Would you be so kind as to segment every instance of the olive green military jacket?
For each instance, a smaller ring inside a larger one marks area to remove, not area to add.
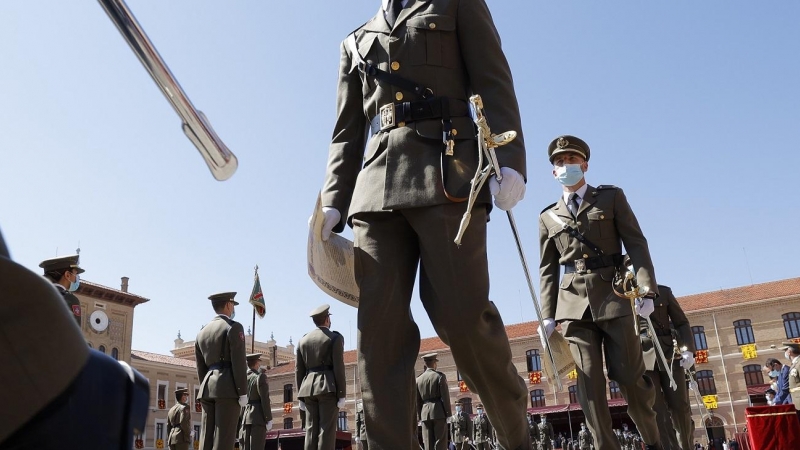
[[[792,363],[791,368],[789,374],[789,389],[793,404],[797,410],[800,410],[800,358],[796,358],[796,360]]]
[[[419,419],[423,420],[446,419],[452,415],[448,384],[446,377],[443,373],[427,367],[426,370],[416,378],[417,390],[417,407]]]
[[[270,402],[268,381],[266,373],[248,370],[247,380],[248,384],[248,403],[243,412],[243,418],[242,423],[245,425],[253,425],[266,426],[266,423],[272,420],[271,406]]]
[[[196,337],[195,350],[198,378],[201,382],[198,399],[226,398],[236,398],[247,394],[247,385],[244,330],[241,324],[227,317],[217,316],[202,329]]]
[[[658,285],[659,297],[654,300],[654,311],[650,316],[657,338],[668,361],[675,357],[674,348],[671,329],[674,328],[677,334],[678,348],[686,347],[688,351],[694,353],[695,349],[694,339],[688,319],[668,286]],[[647,328],[645,319],[639,318],[641,340],[645,365],[647,370],[658,370],[657,361],[658,356],[650,336],[646,334]]]
[[[590,449],[590,448],[593,443],[593,439],[591,434],[588,429],[579,431],[579,446],[581,450],[586,450]]]
[[[542,440],[552,440],[554,435],[553,428],[551,423],[547,422],[548,423],[539,423],[538,426],[539,431],[539,435]]]
[[[81,327],[81,307],[79,299],[71,292],[70,292],[61,285],[54,282],[53,284],[62,296],[79,327]]]
[[[473,441],[476,443],[484,443],[490,441],[492,436],[492,426],[486,414],[476,415],[473,419]]]
[[[592,250],[568,234],[559,223],[548,214],[550,210],[564,223],[580,231],[586,239],[596,245],[607,255],[621,254],[623,244],[637,271],[636,276],[639,287],[648,287],[651,292],[659,293],[647,242],[622,189],[612,186],[588,187],[578,210],[577,220],[572,217],[562,197],[540,214],[539,221],[541,310],[544,318],[553,318],[557,321],[581,319],[588,307],[595,321],[607,320],[633,314],[630,302],[615,295],[612,288],[612,282],[615,270],[613,266],[603,267],[584,274],[571,273],[562,275],[562,265],[572,263],[577,259],[597,256]]]
[[[457,444],[460,444],[464,442],[465,438],[471,438],[473,433],[473,423],[469,416],[469,414],[462,410],[462,412],[454,414],[448,419],[451,425],[450,429],[451,433],[450,440]]]
[[[299,387],[298,394],[298,399],[328,393],[334,394],[340,399],[346,397],[346,382],[343,356],[344,350],[344,339],[341,334],[324,327],[320,327],[303,336],[298,344],[296,355],[296,382]]]
[[[336,120],[329,152],[328,168],[322,194],[322,206],[336,207],[342,214],[342,221],[333,231],[341,231],[347,217],[357,213],[428,206],[449,203],[443,188],[442,165],[447,175],[448,192],[454,197],[465,197],[477,165],[477,146],[474,126],[468,114],[468,98],[473,93],[482,95],[487,120],[495,133],[514,129],[518,134],[514,141],[497,149],[499,165],[512,168],[525,176],[526,166],[521,121],[510,69],[501,47],[500,39],[484,0],[410,0],[391,29],[381,10],[369,21],[354,32],[358,52],[363,60],[375,64],[379,68],[431,89],[435,95],[449,98],[456,144],[453,156],[442,157],[442,119],[419,120],[369,137],[369,121],[378,114],[381,106],[400,101],[420,100],[414,93],[377,80],[360,72],[356,67],[357,60],[345,41],[341,44]],[[484,189],[478,203],[488,203],[490,199],[488,189]]]
[[[191,413],[188,404],[177,403],[168,411],[168,416],[167,431],[168,435],[167,444],[169,445],[186,443],[191,442],[191,438],[190,434],[191,428]]]

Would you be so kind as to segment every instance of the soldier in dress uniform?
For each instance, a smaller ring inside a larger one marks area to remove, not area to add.
[[[593,442],[592,436],[590,431],[586,427],[585,423],[581,423],[580,426],[581,430],[580,430],[578,435],[579,441],[579,446],[580,450],[589,450],[592,448]]]
[[[538,425],[540,444],[539,446],[540,450],[553,450],[553,440],[554,434],[552,425],[547,420],[547,416],[543,414],[540,417],[540,422]]]
[[[244,450],[263,450],[267,431],[272,430],[273,422],[267,376],[261,369],[260,360],[262,354],[258,353],[246,354],[248,370],[247,377],[247,406],[242,409],[242,441]]]
[[[224,292],[209,296],[212,306],[217,315],[201,329],[196,338],[195,350],[198,378],[201,382],[198,396],[203,409],[201,427],[200,450],[228,450],[233,448],[237,435],[237,425],[241,408],[247,405],[247,373],[244,330],[241,324],[233,320],[237,303],[234,299],[236,292]]]
[[[524,197],[526,162],[522,128],[511,72],[485,0],[385,0],[375,16],[347,37],[341,46],[336,120],[321,199],[324,217],[322,239],[351,225],[355,244],[355,276],[360,288],[358,315],[360,373],[370,445],[375,450],[415,447],[413,416],[415,357],[420,341],[419,330],[408,310],[419,268],[419,295],[442,340],[449,346],[463,378],[481,398],[506,450],[528,447],[528,435],[524,417],[527,390],[511,361],[510,347],[499,311],[488,299],[489,283],[486,249],[486,221],[494,192],[495,206],[506,211]],[[488,121],[495,130],[517,130],[517,139],[496,150],[503,182],[491,179],[477,197],[468,228],[459,248],[453,243],[466,208],[470,182],[478,163],[477,143],[468,105],[469,93],[481,94]]]
[[[789,390],[792,401],[797,411],[798,417],[800,419],[800,344],[792,342],[783,342],[783,350],[786,352],[784,354],[790,365],[789,380]]]
[[[188,404],[189,394],[186,388],[175,389],[176,404],[169,410],[167,417],[167,443],[170,450],[188,450],[192,439],[193,432],[191,429],[191,410]]]
[[[538,450],[539,446],[539,431],[538,426],[532,413],[527,413],[527,418],[529,430],[529,434],[531,445],[531,450]]]
[[[368,450],[368,446],[366,426],[364,419],[363,400],[358,400],[356,407],[356,441],[360,448],[364,450]]]
[[[424,446],[424,450],[443,450],[447,448],[447,419],[452,415],[448,383],[444,373],[437,371],[438,353],[430,353],[422,356],[426,368],[424,372],[416,378],[417,394],[416,402],[418,419],[421,423]],[[376,441],[371,441],[370,446],[374,445]],[[467,417],[467,422],[471,423]]]
[[[330,305],[324,304],[311,311],[310,316],[317,328],[302,337],[298,344],[296,352],[296,382],[299,387],[298,394],[301,409],[306,410],[306,427],[305,450],[333,450],[335,446],[338,413],[344,406],[346,395],[346,381],[343,357],[344,349],[344,339],[341,333],[331,330]]]
[[[465,450],[470,448],[469,442],[473,434],[473,425],[472,420],[464,408],[464,399],[457,399],[455,407],[456,413],[449,418],[451,434],[450,439],[456,450]]]
[[[493,428],[487,416],[484,412],[483,404],[478,402],[476,409],[477,409],[477,413],[473,419],[473,440],[478,450],[488,450],[491,448],[492,440],[492,434]]]
[[[654,311],[650,316],[656,338],[660,345],[670,367],[665,369],[654,346],[654,342],[644,318],[639,319],[640,336],[647,376],[652,380],[655,390],[654,410],[656,411],[661,437],[662,447],[686,450],[692,450],[692,440],[694,429],[691,419],[692,415],[688,390],[685,380],[685,370],[689,370],[694,364],[695,344],[690,324],[685,314],[668,286],[658,285],[660,296],[654,300]],[[674,390],[670,387],[669,377],[666,370],[670,370],[678,388]],[[687,348],[677,354],[674,347],[673,331],[677,336],[678,348]]]
[[[79,327],[81,326],[81,307],[80,302],[73,292],[77,291],[80,284],[80,274],[86,271],[79,266],[79,254],[48,259],[40,263],[39,267],[43,269],[44,276],[52,282],[62,296]]]
[[[553,164],[552,175],[564,187],[559,201],[545,208],[540,215],[539,223],[541,296],[544,332],[549,336],[560,322],[577,366],[578,398],[598,448],[616,449],[618,444],[612,433],[611,418],[606,396],[607,382],[603,369],[604,358],[609,378],[617,382],[628,405],[628,411],[650,448],[657,448],[660,438],[653,407],[654,389],[651,380],[644,375],[645,370],[639,338],[634,328],[634,310],[628,300],[615,295],[612,285],[616,270],[621,266],[623,244],[635,267],[638,287],[648,290],[645,298],[637,300],[636,313],[643,316],[651,313],[658,290],[647,242],[622,189],[610,185],[588,186],[584,177],[590,156],[589,146],[577,137],[566,135],[553,139],[548,148],[549,161]]]

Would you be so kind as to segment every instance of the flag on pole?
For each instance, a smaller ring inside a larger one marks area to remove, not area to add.
[[[262,290],[258,273],[256,270],[254,285],[249,301],[253,306],[256,312],[260,318],[264,318],[265,314],[265,304]]]

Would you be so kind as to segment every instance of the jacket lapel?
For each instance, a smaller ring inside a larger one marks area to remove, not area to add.
[[[577,215],[578,216],[581,214],[592,205],[596,202],[596,198],[597,192],[593,186],[587,185],[587,189],[579,207]]]
[[[389,34],[391,30],[388,23],[385,18],[383,7],[380,7],[378,11],[374,17],[362,27],[363,30],[373,32],[381,33],[385,34]]]
[[[553,210],[555,214],[563,219],[567,219],[574,222],[574,220],[567,207],[565,203],[562,195]]]
[[[418,10],[427,4],[431,0],[410,0],[406,6],[400,13],[396,21],[392,30],[397,29],[404,21]]]

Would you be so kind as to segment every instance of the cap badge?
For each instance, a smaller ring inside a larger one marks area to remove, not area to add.
[[[568,144],[569,146],[569,141],[566,139],[562,137],[561,137],[557,140],[556,144],[557,148],[562,149],[567,148]]]

